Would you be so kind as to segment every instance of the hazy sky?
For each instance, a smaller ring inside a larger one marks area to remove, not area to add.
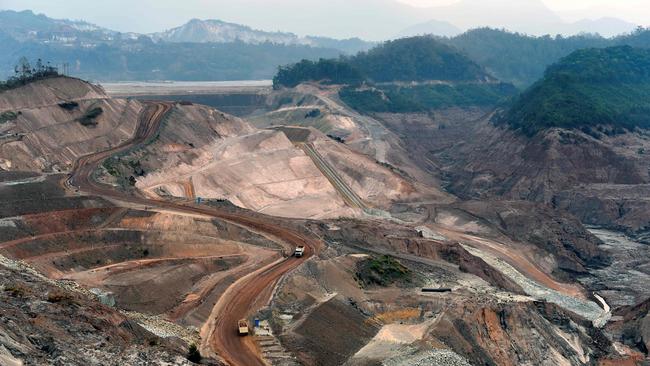
[[[212,18],[249,25],[257,29],[289,31],[300,34],[309,34],[339,37],[359,36],[368,39],[382,39],[389,38],[402,29],[417,23],[436,18],[438,13],[434,7],[455,4],[461,0],[181,0],[0,0],[0,9],[12,9],[17,10],[30,9],[57,18],[82,19],[111,29],[144,33],[154,32],[178,26],[192,18]],[[635,24],[650,25],[650,5],[647,0],[462,0],[467,8],[483,8],[487,2],[505,10],[497,13],[500,18],[508,17],[526,22],[546,19],[543,15],[535,17],[541,6],[545,5],[567,22],[585,18],[616,17]],[[496,16],[475,11],[476,15],[462,18],[467,24],[455,24],[462,27],[485,25],[494,25],[482,18],[491,16],[494,24]],[[528,19],[518,15],[516,11],[527,12]],[[413,5],[428,9],[414,9]]]

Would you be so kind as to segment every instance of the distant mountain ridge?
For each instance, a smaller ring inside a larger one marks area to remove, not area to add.
[[[255,45],[265,43],[271,43],[285,45],[294,45],[338,49],[346,53],[354,53],[371,48],[374,43],[364,41],[358,38],[353,38],[342,40],[324,37],[301,37],[295,34],[286,32],[268,32],[254,29],[247,26],[214,19],[205,20],[193,19],[182,25],[163,32],[149,34],[129,33],[118,32],[83,21],[63,19],[54,19],[41,14],[36,14],[29,10],[19,11],[0,11],[0,32],[4,33],[13,39],[20,42],[35,42],[53,44],[74,44],[82,42],[88,47],[103,43],[111,43],[144,37],[156,42],[189,43],[233,43],[237,42]]]
[[[639,26],[637,25],[617,18],[609,17],[605,17],[597,19],[584,19],[571,23],[560,21],[549,23],[544,26],[556,31],[547,33],[563,34],[566,36],[571,36],[585,34],[598,34],[604,37],[613,37],[632,32]],[[467,28],[463,29],[447,21],[435,20],[429,20],[429,21],[413,25],[402,30],[396,37],[404,37],[422,35],[432,35],[444,37],[453,37],[465,32]],[[524,27],[524,33],[526,33],[526,28]],[[535,34],[540,32],[529,32]]]
[[[247,43],[263,43],[267,42],[289,44],[307,44],[312,45],[307,40],[292,33],[282,32],[267,32],[253,29],[250,27],[213,19],[205,20],[193,19],[185,24],[163,32],[155,33],[150,35],[153,39],[158,41],[177,42],[203,43],[210,42],[228,42],[241,41]]]
[[[214,20],[205,21],[195,20],[169,31],[150,35],[134,33],[121,33],[86,22],[51,18],[28,11],[0,11],[0,80],[13,74],[15,65],[23,55],[33,61],[40,58],[60,67],[66,63],[69,74],[86,79],[109,81],[148,80],[251,80],[270,79],[279,66],[305,59],[331,58],[346,53],[354,53],[368,48],[372,44],[359,39],[338,40],[324,37],[299,37],[291,33],[258,31],[246,26]]]
[[[193,19],[183,25],[163,32],[155,33],[149,35],[154,41],[201,43],[215,42],[220,43],[226,43],[238,41],[251,44],[272,43],[291,45],[303,45],[317,47],[338,48],[349,54],[370,48],[373,43],[366,42],[358,38],[340,40],[324,37],[315,37],[309,36],[301,37],[293,33],[285,32],[270,32],[257,30],[247,26],[214,19],[203,20],[199,19]]]
[[[425,35],[432,35],[446,37],[452,37],[463,33],[463,30],[448,22],[435,20],[431,20],[426,22],[417,24],[404,29],[400,33],[396,34],[398,38]]]

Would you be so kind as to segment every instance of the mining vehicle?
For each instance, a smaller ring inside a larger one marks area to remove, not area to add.
[[[243,319],[242,319],[238,321],[238,334],[241,336],[245,336],[249,334],[249,328],[247,320]]]
[[[295,248],[294,255],[296,257],[302,257],[304,255],[305,247],[303,246],[298,246]]]

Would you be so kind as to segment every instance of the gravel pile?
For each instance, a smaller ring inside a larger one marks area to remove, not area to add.
[[[405,356],[401,356],[387,360],[382,363],[382,366],[437,366],[435,365],[444,366],[471,366],[471,364],[461,356],[450,350],[433,350],[425,352]]]

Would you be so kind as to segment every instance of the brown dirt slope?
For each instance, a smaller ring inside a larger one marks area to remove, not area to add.
[[[62,77],[58,77],[34,82],[21,87],[0,93],[0,112],[10,111],[17,114],[18,118],[0,125],[0,168],[6,170],[55,171],[67,171],[79,156],[120,144],[130,138],[134,133],[141,106],[139,102],[131,100],[108,99],[101,88],[77,79]],[[84,127],[79,120],[90,110],[101,107],[102,113],[93,120],[93,124]],[[69,110],[59,106],[59,103],[75,101],[79,105]]]

